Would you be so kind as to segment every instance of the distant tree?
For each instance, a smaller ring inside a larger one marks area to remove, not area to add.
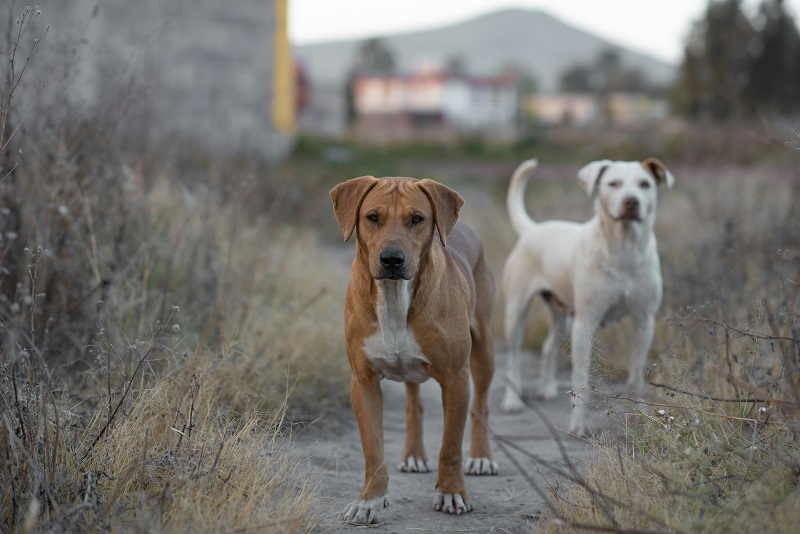
[[[610,90],[613,85],[618,85],[623,76],[620,54],[611,48],[601,51],[595,63],[595,69],[598,80],[602,90],[606,91]]]
[[[595,84],[592,79],[592,68],[587,65],[576,65],[563,72],[560,79],[559,87],[562,92],[574,93],[577,92],[592,92],[596,90]]]
[[[395,58],[394,53],[388,46],[384,40],[379,38],[370,38],[362,43],[359,47],[357,53],[355,66],[355,70],[360,73],[379,74],[389,74],[395,72]]]
[[[611,92],[642,92],[650,89],[644,75],[637,69],[624,66],[619,51],[612,49],[604,49],[590,64],[578,64],[568,69],[561,75],[559,87],[562,92],[588,92],[605,94]]]
[[[530,117],[527,112],[529,100],[538,90],[538,84],[536,79],[527,68],[516,63],[511,62],[504,65],[500,70],[500,75],[505,76],[509,76],[516,80],[517,94],[517,122],[518,126],[523,127],[527,126]]]
[[[498,74],[502,76],[508,76],[517,80],[518,89],[521,94],[532,94],[538,91],[538,84],[535,77],[526,67],[514,62],[510,62],[505,64],[499,69]]]
[[[757,44],[757,52],[750,69],[749,88],[750,97],[761,107],[768,111],[773,111],[781,113],[796,112],[800,109],[800,35],[794,20],[786,11],[782,0],[764,0],[761,4],[755,20]]]
[[[709,118],[718,120],[746,115],[753,110],[753,101],[748,97],[756,40],[755,30],[741,8],[741,0],[710,0],[703,18],[694,24],[685,47],[684,58],[673,96],[674,107],[685,115],[695,118]]]
[[[348,126],[349,125],[353,125],[357,116],[357,111],[355,105],[355,81],[358,75],[355,71],[351,71],[346,80],[345,87],[345,92],[346,116]]]
[[[356,115],[354,96],[354,85],[357,77],[366,74],[391,74],[395,72],[396,64],[394,52],[388,46],[384,40],[379,38],[371,38],[362,42],[356,52],[353,65],[347,78],[345,88],[345,95],[348,123],[351,124],[355,121]]]
[[[619,91],[628,92],[643,92],[649,90],[647,80],[640,70],[633,68],[626,68],[623,64],[619,52],[613,49],[608,49],[601,52],[597,60],[596,66],[597,74],[599,81],[602,85],[602,91],[609,92],[615,92]]]
[[[455,76],[465,76],[468,72],[467,63],[465,57],[461,54],[454,54],[446,58],[444,62],[444,71],[449,74]]]

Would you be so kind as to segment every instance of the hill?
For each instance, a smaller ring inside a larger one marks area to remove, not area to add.
[[[473,74],[495,74],[505,67],[513,65],[533,75],[541,91],[546,92],[556,90],[561,72],[574,65],[591,61],[603,50],[612,49],[618,52],[625,66],[639,68],[652,83],[669,84],[675,74],[675,66],[625,48],[571,26],[542,11],[509,9],[491,13],[460,23],[435,29],[392,35],[380,36],[394,53],[399,72],[413,71],[423,60],[442,61],[455,56],[463,58],[467,71]],[[312,82],[338,85],[345,79],[362,39],[300,45],[292,47],[296,56],[306,67]]]

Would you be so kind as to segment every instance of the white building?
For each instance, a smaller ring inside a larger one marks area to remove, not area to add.
[[[585,126],[604,123],[625,126],[639,123],[664,120],[669,114],[669,105],[665,99],[653,97],[643,94],[615,92],[604,96],[587,93],[579,93],[543,95],[531,95],[526,104],[527,112],[535,119],[543,125],[555,126],[560,125]]]
[[[516,133],[519,99],[516,79],[510,76],[484,77],[455,76],[431,71],[422,71],[410,76],[386,75],[367,75],[356,78],[354,86],[354,105],[357,116],[357,130],[361,137],[384,141],[405,139],[420,135],[444,138],[454,138],[464,134],[480,134],[495,137],[512,137]]]

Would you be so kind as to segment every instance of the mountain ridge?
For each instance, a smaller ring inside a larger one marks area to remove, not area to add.
[[[600,52],[610,49],[617,51],[624,66],[639,69],[653,84],[666,85],[673,80],[677,70],[675,66],[574,27],[545,11],[516,8],[509,8],[491,12],[453,24],[423,30],[374,36],[384,41],[394,55],[398,72],[413,72],[424,61],[443,63],[451,57],[462,57],[468,73],[479,75],[498,74],[505,67],[514,66],[530,74],[536,81],[540,92],[555,92],[560,76],[569,67],[594,61]],[[323,84],[342,84],[352,66],[358,47],[366,39],[347,39],[296,45],[292,47],[296,57],[305,66],[312,81]]]

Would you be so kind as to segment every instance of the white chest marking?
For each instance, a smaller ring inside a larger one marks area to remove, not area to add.
[[[413,288],[411,281],[401,280],[397,281],[381,280],[377,282],[378,296],[376,307],[378,322],[376,332],[366,339],[363,347],[366,355],[372,363],[376,371],[384,377],[394,381],[425,382],[429,377],[423,364],[431,363],[422,352],[408,324],[408,316]]]

